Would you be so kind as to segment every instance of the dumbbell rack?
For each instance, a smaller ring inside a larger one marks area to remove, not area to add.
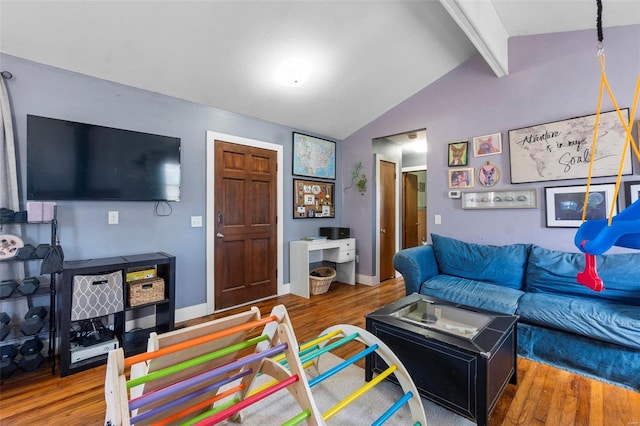
[[[40,284],[39,288],[31,294],[23,294],[17,289],[8,297],[0,299],[0,312],[4,312],[7,304],[12,305],[11,310],[15,312],[11,317],[11,323],[12,328],[8,335],[0,342],[0,346],[13,345],[17,348],[22,346],[26,342],[36,337],[48,336],[48,350],[47,355],[52,375],[55,374],[56,332],[56,274],[47,274],[49,279],[49,285]],[[16,215],[17,220],[0,224],[0,234],[5,233],[18,233],[31,236],[31,232],[27,233],[27,227],[50,225],[50,243],[52,247],[58,244],[57,229],[57,209],[54,207],[53,219],[49,221],[35,222],[28,222],[25,215],[21,216]],[[20,302],[25,300],[29,311],[36,306],[45,306],[49,319],[41,318],[45,325],[40,332],[32,335],[25,335],[22,329],[25,321],[24,316],[27,312],[17,312],[15,308]],[[33,268],[37,269],[37,273],[31,273],[30,265],[24,267],[29,272],[28,276],[42,277],[39,273],[39,266],[44,258],[38,257],[33,257],[25,260],[14,258],[2,259],[0,262],[21,262],[26,264],[32,264]],[[48,295],[49,297],[48,306],[41,301]],[[36,229],[33,235],[40,235]],[[11,278],[2,276],[2,280]],[[34,299],[40,301],[34,305]],[[22,279],[15,279],[20,283]]]

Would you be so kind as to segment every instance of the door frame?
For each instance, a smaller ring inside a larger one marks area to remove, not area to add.
[[[397,161],[382,154],[374,153],[376,190],[375,199],[375,226],[373,231],[375,244],[375,275],[373,278],[373,284],[380,284],[380,242],[381,190],[380,161],[386,161],[395,164],[395,185],[396,193],[394,210],[395,212],[395,241],[396,253],[400,245],[400,213],[401,179],[401,175],[400,166]],[[396,270],[395,276],[398,275]]]
[[[411,172],[424,171],[426,176],[427,174],[427,170],[426,163],[425,165],[413,166],[402,167],[400,171],[401,175],[406,172]],[[401,196],[400,202],[404,204],[404,192]],[[405,224],[403,221],[401,225],[402,227],[401,232],[404,233],[404,230]],[[428,226],[427,227],[427,240],[428,238]],[[427,225],[427,221],[425,220],[425,225]],[[425,194],[426,192],[426,187],[425,189]]]
[[[283,153],[284,149],[282,145],[211,131],[206,131],[206,140],[206,229],[206,305],[207,315],[215,313],[215,236],[215,197],[214,191],[215,169],[215,140],[219,140],[257,148],[275,151],[277,159],[277,228],[277,295],[279,296],[287,293],[283,285],[284,251],[284,229],[283,184],[284,180],[283,173]]]

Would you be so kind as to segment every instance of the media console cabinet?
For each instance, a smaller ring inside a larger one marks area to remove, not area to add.
[[[117,339],[117,344],[124,348],[126,357],[146,351],[148,335],[154,331],[160,333],[171,331],[175,325],[175,257],[165,253],[157,252],[144,254],[74,261],[65,261],[58,298],[60,314],[60,363],[61,375],[65,376],[106,363],[108,349]],[[157,277],[164,280],[164,290],[159,299],[152,302],[130,306],[128,292],[127,273],[153,268]],[[82,340],[92,336],[97,340],[83,347]],[[78,350],[83,350],[83,355],[79,356]],[[100,330],[101,325],[106,329]]]

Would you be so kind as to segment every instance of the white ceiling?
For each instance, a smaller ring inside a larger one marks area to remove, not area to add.
[[[498,33],[503,37],[595,28],[596,0],[536,0],[310,1],[128,0],[48,0],[42,1],[0,0],[0,52],[88,75],[267,120],[337,139],[343,139],[439,78],[480,51],[490,64],[493,52],[500,63],[500,41],[493,40]],[[275,83],[273,73],[278,64],[292,56],[302,57],[312,64],[312,72],[306,84],[298,87],[285,87]],[[604,0],[604,26],[640,24],[640,0]],[[463,9],[463,14],[450,14],[452,9]],[[488,43],[489,49],[482,49],[482,43]]]

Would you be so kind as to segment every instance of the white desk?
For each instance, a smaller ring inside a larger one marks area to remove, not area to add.
[[[353,285],[355,284],[355,238],[346,238],[348,239],[313,241],[305,241],[303,240],[290,242],[290,287],[291,293],[302,297],[309,298],[310,294],[309,281],[309,263],[314,262],[328,261],[336,263],[336,279],[334,280]]]

